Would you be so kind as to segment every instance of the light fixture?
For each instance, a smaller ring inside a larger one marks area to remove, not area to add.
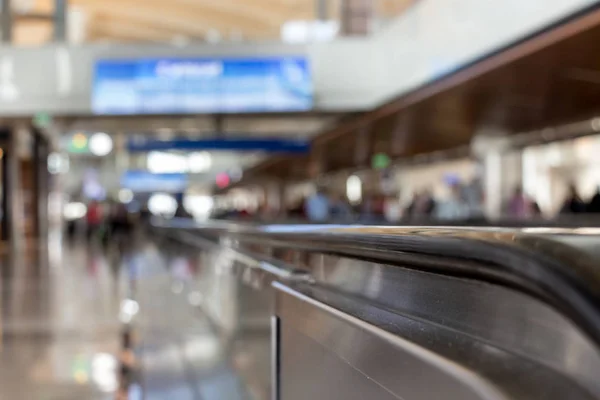
[[[347,179],[346,186],[346,194],[349,201],[354,204],[359,204],[362,200],[362,182],[360,178],[356,175],[352,175]]]
[[[228,171],[228,175],[230,176],[232,182],[237,182],[241,180],[243,176],[243,172],[242,168],[238,167],[233,167]]]
[[[58,153],[51,153],[48,157],[47,162],[47,166],[49,173],[56,175],[57,174],[64,174],[69,172],[70,164],[68,156]]]
[[[212,163],[212,158],[209,152],[198,152],[196,153],[191,153],[188,157],[187,161],[188,173],[201,173],[210,170]]]
[[[230,178],[228,174],[223,172],[216,175],[215,181],[217,186],[222,189],[230,185]]]
[[[177,173],[183,173],[187,172],[188,166],[187,158],[183,155],[164,152],[155,151],[149,153],[147,157],[147,167],[149,171],[156,174]]]
[[[172,196],[168,194],[164,193],[156,193],[151,196],[148,201],[148,208],[150,212],[154,215],[158,216],[173,217],[177,209],[178,205],[176,199]]]
[[[207,219],[213,209],[214,205],[214,201],[211,196],[201,195],[186,195],[183,200],[183,204],[186,210],[196,218],[199,219]]]
[[[113,141],[111,137],[107,134],[103,132],[99,132],[92,135],[89,141],[88,147],[90,152],[94,155],[100,157],[108,155],[113,149]]]
[[[127,204],[131,202],[133,200],[134,196],[133,192],[129,189],[121,189],[118,194],[118,198],[121,203]]]
[[[135,315],[139,312],[140,306],[139,308],[139,303],[134,300],[130,299],[124,299],[121,303],[119,317],[120,321],[124,323],[130,323]]]
[[[18,14],[26,14],[30,12],[33,8],[35,4],[35,0],[17,0],[15,1],[13,0],[10,4],[12,12]]]
[[[194,291],[188,294],[188,302],[193,306],[199,306],[202,304],[203,298],[201,293],[197,291]]]
[[[86,151],[89,149],[87,136],[83,133],[77,133],[72,136],[69,146],[69,151],[76,153],[81,153]]]
[[[63,215],[66,221],[70,221],[77,220],[82,218],[86,215],[87,211],[86,205],[80,202],[73,202],[65,205],[63,211]]]

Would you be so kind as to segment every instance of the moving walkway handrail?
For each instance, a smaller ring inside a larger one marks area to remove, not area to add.
[[[469,278],[502,285],[535,296],[560,311],[583,330],[600,347],[600,265],[592,255],[578,247],[577,238],[600,242],[600,235],[579,235],[564,231],[559,234],[529,234],[522,230],[502,229],[401,227],[395,228],[352,226],[271,225],[259,226],[215,223],[199,224],[179,220],[168,222],[154,222],[155,227],[200,231],[207,235],[232,237],[242,243],[254,244],[343,256],[377,262],[446,275]]]
[[[280,279],[291,281],[297,280],[306,281],[311,281],[308,272],[287,264],[274,260],[268,259],[264,256],[259,256],[247,251],[242,252],[227,245],[228,254],[234,258],[242,262],[247,266],[259,269]],[[224,243],[217,244],[193,235],[189,232],[178,230],[170,236],[182,243],[195,247],[205,248],[212,245],[216,247]]]

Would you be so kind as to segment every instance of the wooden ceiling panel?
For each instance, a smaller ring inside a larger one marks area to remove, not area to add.
[[[267,0],[239,1],[241,0],[175,0],[170,2],[172,7],[186,9],[190,11],[195,10],[199,12],[212,11],[220,12],[224,15],[237,17],[241,15],[247,19],[253,20],[255,23],[268,25],[279,28],[283,19],[312,19],[314,15],[314,0],[287,1],[281,0],[277,1]]]
[[[600,113],[600,54],[595,50],[600,40],[600,8],[592,11],[485,58],[456,72],[406,94],[376,109],[358,116],[324,132],[313,140],[314,151],[327,148],[330,153],[327,172],[348,168],[360,168],[355,159],[357,136],[361,126],[372,126],[371,135],[378,149],[389,149],[388,154],[394,157],[408,157],[443,150],[460,149],[462,155],[474,136],[482,130],[497,130],[515,134],[541,130],[550,127],[598,117]],[[397,151],[395,143],[401,143]]]
[[[85,9],[91,15],[89,29],[94,30],[94,16],[101,14],[104,20],[108,19],[130,24],[134,28],[138,23],[145,27],[153,27],[171,32],[162,39],[168,41],[176,35],[183,35],[192,38],[203,38],[209,31],[214,30],[220,31],[225,35],[229,34],[232,30],[237,29],[250,35],[257,36],[265,34],[265,27],[258,24],[254,21],[242,16],[224,16],[218,13],[194,10],[193,12],[184,8],[173,7],[168,3],[161,0],[157,1],[151,0],[121,0],[118,6],[104,0],[72,0],[72,5],[78,5]]]
[[[14,27],[13,32],[13,38],[14,42],[21,46],[35,46],[41,43],[45,43],[51,40],[53,32],[52,25],[45,23],[40,23],[40,21],[23,21]]]
[[[192,40],[206,40],[208,34],[215,36],[215,31],[224,40],[271,40],[279,38],[282,25],[290,20],[314,20],[316,16],[316,0],[120,0],[69,0],[69,7],[77,8],[86,18],[86,41],[155,41],[163,42],[181,38]],[[39,32],[52,30],[50,21],[37,21],[34,25],[17,22],[15,28],[19,31],[17,44],[43,44],[50,38]],[[397,16],[413,4],[415,0],[372,0],[373,14],[378,17],[389,18]],[[54,11],[54,0],[34,0],[33,8],[29,11],[37,15],[50,14]],[[330,19],[339,19],[342,8],[340,0],[329,0],[327,14]]]
[[[132,21],[124,19],[120,20],[116,18],[106,18],[98,13],[94,19],[94,24],[88,28],[87,39],[92,41],[97,40],[140,41],[162,41],[166,38],[176,36],[176,30],[137,21]]]

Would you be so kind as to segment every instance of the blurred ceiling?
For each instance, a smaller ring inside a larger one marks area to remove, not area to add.
[[[281,26],[287,21],[316,19],[316,0],[107,0],[68,0],[71,37],[74,31],[81,31],[74,35],[77,41],[111,41],[120,42],[141,41],[185,43],[189,41],[210,41],[271,40],[279,38]],[[54,0],[12,0],[15,12],[21,15],[14,24],[13,37],[16,45],[38,45],[51,41],[53,29],[52,21],[30,16],[49,14],[54,12]],[[373,7],[371,14],[383,19],[399,14],[416,0],[364,0],[362,7]],[[339,20],[343,1],[356,2],[347,0],[327,0],[328,18]]]
[[[476,134],[486,132],[512,134],[516,145],[520,139],[525,143],[551,141],[600,131],[600,59],[594,50],[600,40],[600,7],[534,35],[411,92],[407,93],[376,109],[343,121],[312,140],[312,155],[299,157],[284,156],[272,157],[245,173],[245,179],[272,177],[288,180],[306,180],[322,173],[367,169],[374,154],[384,153],[396,160],[413,161],[433,161],[425,155],[432,154],[436,157],[466,156],[470,151],[471,141]]]
[[[65,119],[56,121],[63,132],[84,131],[92,132],[101,131],[111,134],[119,133],[144,134],[161,138],[168,138],[174,136],[211,137],[218,133],[226,136],[281,137],[310,138],[323,131],[334,126],[344,116],[338,115],[306,115],[270,116],[266,117],[253,115],[239,116],[234,115],[223,117],[220,123],[214,116],[206,115],[196,116],[162,117],[147,116],[133,117],[105,117]]]

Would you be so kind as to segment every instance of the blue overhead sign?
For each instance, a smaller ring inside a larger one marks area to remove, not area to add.
[[[109,115],[160,114],[282,112],[304,111],[312,109],[313,97],[312,80],[308,62],[305,57],[280,57],[276,58],[176,59],[101,60],[96,62],[92,98],[93,113]]]
[[[198,151],[202,150],[213,151],[258,151],[270,153],[287,153],[304,154],[309,152],[310,148],[310,143],[305,140],[288,139],[266,138],[224,138],[202,139],[183,139],[165,140],[131,140],[127,145],[129,152],[141,152],[173,150],[186,151]]]
[[[121,177],[120,183],[122,188],[130,189],[134,192],[163,192],[176,193],[186,191],[188,184],[188,178],[186,174],[177,173],[165,174],[155,174],[147,171],[135,170],[128,170]]]

